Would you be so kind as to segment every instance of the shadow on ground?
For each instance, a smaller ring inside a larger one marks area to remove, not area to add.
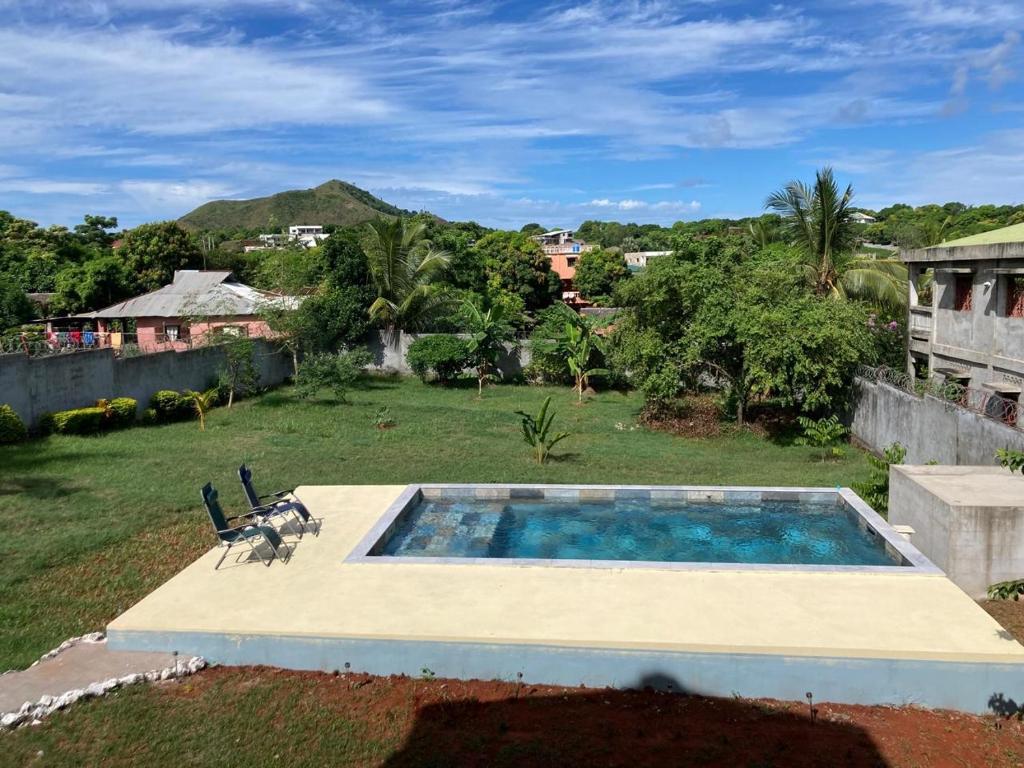
[[[384,764],[390,768],[419,766],[621,766],[657,768],[671,766],[787,767],[820,766],[874,767],[887,765],[868,733],[851,723],[811,718],[810,712],[798,715],[787,705],[731,699],[710,699],[665,692],[682,690],[671,677],[655,674],[643,679],[644,691],[588,690],[557,695],[529,695],[530,686],[522,686],[523,695],[496,701],[462,699],[430,704],[419,709],[409,738]]]

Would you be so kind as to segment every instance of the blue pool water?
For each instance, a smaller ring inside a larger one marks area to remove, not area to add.
[[[649,500],[623,500],[591,502],[511,499],[497,500],[424,498],[400,520],[391,537],[375,550],[379,555],[462,558],[566,559],[767,564],[866,565],[899,565],[887,555],[880,538],[861,531],[852,514],[838,505],[764,501],[748,503],[696,502],[652,505]]]

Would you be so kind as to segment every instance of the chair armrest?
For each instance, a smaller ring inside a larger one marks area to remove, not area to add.
[[[255,514],[267,514],[276,511],[275,505],[270,504],[268,505],[263,505],[252,507],[251,511],[243,517],[250,517]]]
[[[218,534],[239,532],[250,528],[257,527],[251,524],[238,525],[240,526],[231,527],[221,530],[216,531]]]
[[[293,493],[295,489],[287,489],[274,492],[270,494],[264,495],[258,497],[259,500],[270,498],[281,498],[288,495]]]

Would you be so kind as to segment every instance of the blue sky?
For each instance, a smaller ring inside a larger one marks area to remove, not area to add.
[[[767,194],[790,178],[808,178],[824,163],[854,185],[860,205],[877,208],[891,203],[1024,201],[1024,2],[1012,0],[820,0],[779,4],[740,1],[535,3],[444,0],[363,3],[332,0],[103,0],[0,2],[0,208],[45,224],[74,224],[84,212],[117,215],[123,225],[178,216],[208,199],[252,197],[340,178],[364,187],[395,204],[495,226],[518,227],[530,221],[570,227],[587,218],[651,222],[758,213]]]

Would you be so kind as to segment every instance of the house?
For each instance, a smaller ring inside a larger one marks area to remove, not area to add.
[[[876,217],[860,212],[852,212],[849,217],[852,222],[858,224],[871,224],[877,221]]]
[[[667,255],[671,255],[672,251],[645,251],[641,252],[628,252],[624,254],[624,259],[628,267],[633,271],[646,268],[648,264],[649,259]]]
[[[532,238],[539,243],[543,251],[550,258],[552,270],[558,274],[562,284],[562,300],[571,303],[577,302],[579,298],[578,292],[574,291],[572,282],[575,275],[576,265],[581,254],[593,249],[594,246],[575,239],[573,230],[554,230],[537,235]]]
[[[260,234],[256,240],[251,239],[242,241],[243,252],[249,252],[281,248],[291,243],[297,243],[303,247],[308,248],[316,247],[330,236],[325,234],[323,225],[290,225],[287,234],[276,233]]]
[[[909,269],[909,334],[908,367],[910,374],[937,374],[968,387],[996,393],[1018,402],[1024,380],[1024,227],[1023,223],[921,249],[903,251],[900,256]]]
[[[146,353],[170,350],[183,351],[210,341],[210,335],[227,335],[253,337],[271,337],[274,333],[259,314],[266,308],[296,309],[302,301],[302,297],[286,296],[257,289],[241,283],[228,271],[179,270],[175,272],[172,283],[154,291],[96,311],[47,321],[47,331],[52,334],[78,333],[80,340],[88,333],[91,346],[120,348],[124,344],[137,343],[139,351]],[[135,333],[126,332],[133,322]]]

